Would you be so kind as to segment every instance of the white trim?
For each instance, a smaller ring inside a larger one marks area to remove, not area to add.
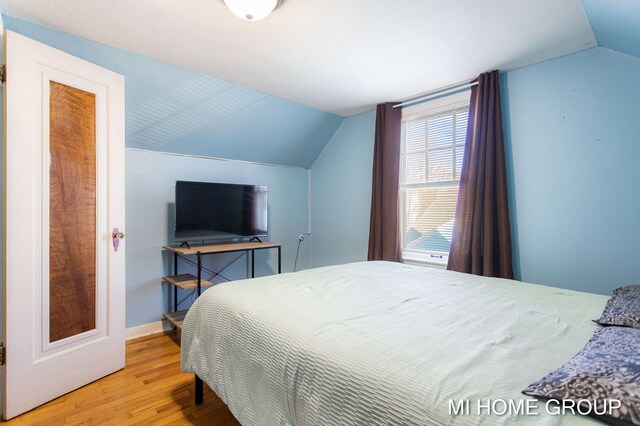
[[[146,149],[127,147],[126,150],[129,151],[145,152],[166,155],[194,158],[213,160],[232,162],[265,166],[286,168],[306,170],[311,170],[303,167],[259,162],[244,160],[229,159],[227,158],[190,154],[186,154],[152,150]]]
[[[434,265],[439,265],[445,267],[448,262],[448,258],[449,254],[445,253],[427,250],[409,250],[405,249],[403,252],[403,259],[406,259],[415,263],[420,263]]]
[[[427,259],[426,256],[421,256],[413,252],[403,252],[403,263],[419,266],[436,268],[439,269],[446,269],[447,263],[446,259],[439,260],[435,260]]]
[[[470,77],[466,79],[446,86],[416,95],[411,96],[400,100],[401,103],[408,103],[415,102],[424,97],[458,88],[462,88],[475,82],[477,86],[477,82],[473,79],[476,77]]]
[[[310,168],[307,173],[307,230],[307,234],[311,236],[312,222],[312,173]]]
[[[466,106],[469,106],[471,92],[467,90],[463,92],[449,95],[445,95],[441,98],[435,99],[424,103],[402,108],[402,120],[405,121],[418,118],[422,118],[431,115],[444,113],[451,110]]]
[[[403,167],[404,162],[402,158],[407,155],[405,143],[405,127],[407,122],[413,120],[425,120],[429,118],[452,113],[455,121],[455,112],[469,106],[470,98],[470,91],[466,90],[465,91],[448,95],[435,99],[431,101],[407,107],[402,109],[403,138],[403,151],[401,157],[401,167]],[[448,261],[448,253],[425,250],[412,250],[405,247],[403,253],[403,258],[408,263],[416,265],[433,267],[441,269],[445,269]],[[410,184],[400,183],[400,187],[401,191],[414,187],[429,188],[444,186],[459,185],[459,180],[445,182],[426,182],[422,184]],[[401,209],[403,234],[406,224],[406,214],[404,206]],[[454,156],[456,151],[456,128],[454,122],[453,131],[453,144]],[[454,162],[453,167],[455,180],[456,163]],[[428,153],[428,146],[425,145],[424,154]]]
[[[165,332],[170,330],[174,327],[166,320],[162,320],[156,322],[145,324],[138,326],[131,327],[126,329],[126,341],[130,340],[151,335]]]
[[[409,100],[393,106],[392,109],[407,107],[412,106],[423,103],[428,102],[433,99],[435,99],[462,91],[468,91],[473,87],[478,85],[478,81],[474,81],[474,82],[451,86],[452,87],[437,90],[428,94]]]

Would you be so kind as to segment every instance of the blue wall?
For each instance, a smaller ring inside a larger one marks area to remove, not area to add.
[[[640,60],[603,48],[588,50],[507,73],[502,77],[503,102],[514,241],[516,275],[525,281],[606,294],[619,285],[640,282],[640,192],[640,119]]]
[[[517,278],[524,281],[609,295],[616,286],[640,282],[640,262],[636,259],[640,252],[640,119],[640,60],[603,48],[588,50],[502,74],[503,113],[514,246],[514,265]],[[367,249],[373,143],[375,117],[373,112],[345,120],[312,168],[312,226],[311,263],[315,266],[365,259]]]
[[[311,168],[311,204],[312,208],[311,223],[312,234],[311,243],[311,263],[313,267],[366,260],[368,243],[375,119],[375,111],[346,118]]]
[[[126,80],[126,145],[129,147],[287,165],[309,168],[342,121],[341,117],[247,89],[233,84],[142,56],[5,16],[4,27],[124,75]]]
[[[597,40],[598,46],[613,49],[633,56],[640,57],[640,3],[636,0],[583,0],[583,5]]]
[[[175,181],[180,179],[269,185],[269,240],[283,242],[283,272],[292,270],[299,235],[307,230],[308,212],[308,172],[304,168],[269,165],[159,153],[150,150],[189,152],[235,158],[310,165],[342,119],[326,113],[252,91],[170,65],[69,35],[5,17],[5,27],[125,75],[126,79],[126,201],[127,262],[126,275],[126,326],[131,327],[159,321],[167,308],[168,289],[159,282],[169,270],[169,259],[162,254],[161,247],[171,241],[171,206]],[[276,251],[256,252],[257,275],[270,273],[276,269]],[[246,259],[242,258],[225,271],[226,277],[238,279],[246,276]],[[299,270],[309,266],[309,244],[305,241],[300,248]],[[211,122],[199,128],[193,116],[181,114],[198,110]],[[232,255],[209,259],[207,265],[215,269],[233,259]],[[238,105],[245,101],[245,109],[230,112],[226,110],[229,104]],[[180,118],[176,121],[170,118],[174,113]],[[226,135],[236,134],[232,142]]]
[[[160,278],[171,271],[172,261],[166,253],[163,257],[161,249],[172,237],[174,186],[176,180],[227,182],[269,185],[269,240],[283,243],[282,256],[283,271],[292,271],[299,235],[307,231],[307,169],[263,165],[233,161],[206,159],[128,149],[126,153],[126,262],[126,325],[130,327],[158,321],[167,308],[168,288],[160,283]],[[260,276],[277,272],[277,252],[273,250],[256,251],[256,275]],[[247,260],[244,256],[222,273],[231,278],[241,278],[247,276]],[[230,254],[222,256],[208,256],[204,265],[216,271],[234,259],[238,254]],[[309,246],[306,241],[301,244],[298,270],[309,266]],[[186,264],[180,263],[180,273],[194,272],[193,268],[185,268]],[[180,308],[189,307],[188,302]],[[213,282],[222,282],[216,278]]]
[[[300,163],[311,164],[318,143],[295,143],[305,154],[280,144],[286,158],[267,157],[276,150],[269,142],[246,149],[269,126],[261,121],[268,116],[263,107],[290,121],[307,123],[304,135],[320,140],[342,123],[311,168],[311,194],[307,194],[307,174],[305,170],[127,150],[127,327],[157,321],[166,307],[166,292],[158,283],[169,264],[160,254],[160,246],[168,242],[173,180],[186,179],[267,184],[270,188],[271,239],[284,242],[284,271],[292,269],[298,235],[306,230],[307,202],[311,196],[312,236],[302,244],[299,268],[363,260],[367,250],[375,113],[369,112],[345,120],[153,60],[6,17],[4,26],[124,74],[127,79],[127,146],[178,152],[184,144],[202,154],[241,158],[254,152],[264,161],[295,163],[294,157],[304,158]],[[640,281],[640,266],[636,266],[635,255],[640,252],[640,198],[636,193],[640,183],[640,170],[635,163],[640,156],[640,79],[640,61],[600,47],[503,74],[502,84],[510,185],[516,274],[525,281],[603,293],[623,283]],[[178,129],[177,139],[167,142],[165,131],[155,131],[166,116],[158,112],[175,102],[185,111],[192,110],[189,101],[201,96],[213,122],[197,129]],[[237,99],[246,96],[258,105],[233,114],[214,113],[227,107],[229,99],[217,96],[215,87]],[[229,270],[231,277],[242,277],[246,272],[242,259]],[[274,264],[264,257],[259,273],[268,273]],[[238,134],[237,143],[228,141],[223,130]],[[271,140],[269,130],[263,140]]]

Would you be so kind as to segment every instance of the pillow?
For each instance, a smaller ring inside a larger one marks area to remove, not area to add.
[[[569,403],[587,402],[586,407],[590,405],[595,408],[587,413],[577,410],[582,414],[588,414],[610,423],[626,422],[635,425],[640,425],[640,329],[617,327],[607,327],[596,330],[593,337],[578,354],[561,367],[523,390],[524,394],[542,398],[556,400],[565,406]],[[614,405],[620,407],[614,409]]]
[[[596,322],[602,325],[613,325],[640,328],[640,285],[630,285],[615,289],[612,296],[607,303],[605,308],[600,318]]]

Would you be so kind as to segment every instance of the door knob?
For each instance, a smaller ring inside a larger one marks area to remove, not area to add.
[[[117,252],[119,248],[119,244],[120,240],[125,238],[125,234],[123,232],[119,232],[121,231],[117,227],[113,229],[112,234],[112,238],[114,250],[115,251]]]

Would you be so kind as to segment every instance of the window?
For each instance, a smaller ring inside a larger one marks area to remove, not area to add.
[[[408,260],[423,261],[434,263],[446,263],[450,246],[466,137],[469,102],[469,91],[416,106],[403,109],[400,179],[400,187],[404,257]]]

